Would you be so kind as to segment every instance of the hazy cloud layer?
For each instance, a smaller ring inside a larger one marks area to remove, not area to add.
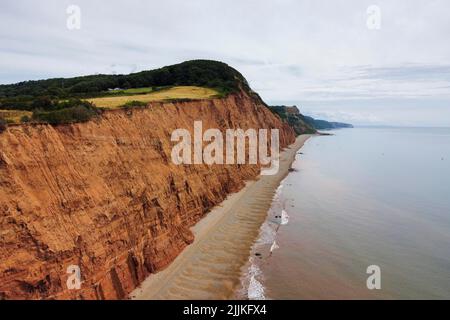
[[[358,0],[286,1],[236,0],[146,1],[142,0],[126,1],[3,0],[0,4],[0,83],[11,83],[24,80],[98,73],[126,73],[158,67],[190,59],[203,58],[222,60],[240,70],[268,103],[297,104],[306,112],[333,120],[343,120],[361,124],[376,123],[411,125],[450,125],[450,21],[448,17],[450,2],[446,0],[388,0],[370,1]],[[81,8],[81,30],[70,30],[66,28],[67,7],[73,4]],[[369,30],[366,25],[368,5],[378,5],[381,10],[381,30]]]

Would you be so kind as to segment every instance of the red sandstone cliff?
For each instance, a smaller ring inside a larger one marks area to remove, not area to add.
[[[143,109],[119,110],[104,113],[101,118],[86,123],[55,127],[47,125],[9,127],[0,137],[0,299],[122,299],[146,277],[168,265],[194,239],[189,227],[199,220],[214,206],[224,200],[227,195],[242,188],[245,180],[255,178],[259,172],[259,167],[248,165],[215,165],[175,166],[171,160],[171,150],[174,143],[170,141],[171,132],[177,128],[192,128],[195,120],[202,120],[204,129],[213,128],[280,128],[280,145],[286,146],[294,141],[294,132],[257,101],[243,92],[221,99],[194,102],[154,103]],[[66,270],[69,265],[80,265],[83,282],[80,290],[68,290],[66,285],[67,275]]]

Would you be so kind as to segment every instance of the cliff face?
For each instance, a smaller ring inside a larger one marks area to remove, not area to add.
[[[0,298],[9,299],[122,299],[146,277],[168,265],[194,238],[189,228],[229,194],[242,188],[245,180],[255,178],[259,173],[259,167],[254,165],[174,165],[171,160],[171,150],[174,144],[169,140],[173,130],[179,128],[192,129],[195,120],[203,120],[203,130],[210,128],[280,128],[280,145],[285,146],[295,141],[294,131],[254,99],[242,92],[223,99],[196,102],[154,103],[143,109],[107,111],[100,119],[86,123],[55,127],[47,125],[10,127],[0,135]],[[80,290],[68,290],[66,283],[68,278],[67,269],[70,265],[80,265],[83,284]]]

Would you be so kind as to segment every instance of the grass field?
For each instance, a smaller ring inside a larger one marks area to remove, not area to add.
[[[177,86],[166,89],[142,94],[120,95],[116,96],[87,99],[89,102],[93,103],[98,107],[112,109],[118,108],[132,101],[148,102],[155,101],[160,101],[176,99],[210,99],[216,97],[221,94],[214,89],[191,86]],[[151,91],[151,88],[139,88],[135,89],[134,93],[138,90],[146,89]],[[129,90],[128,93],[132,93]]]
[[[32,115],[32,112],[30,111],[14,110],[0,110],[0,118],[5,120],[10,123],[20,123],[20,119],[24,116],[28,116],[30,119]]]

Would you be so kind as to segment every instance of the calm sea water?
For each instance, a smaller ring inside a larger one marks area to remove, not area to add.
[[[311,137],[300,151],[293,166],[298,171],[290,173],[277,192],[267,222],[262,226],[260,238],[254,247],[251,260],[239,294],[252,298],[285,299],[450,299],[450,128],[356,128],[333,131],[333,136]],[[367,268],[370,264],[381,267],[381,290],[367,290]],[[276,217],[284,210],[289,219],[287,225],[279,225]]]

